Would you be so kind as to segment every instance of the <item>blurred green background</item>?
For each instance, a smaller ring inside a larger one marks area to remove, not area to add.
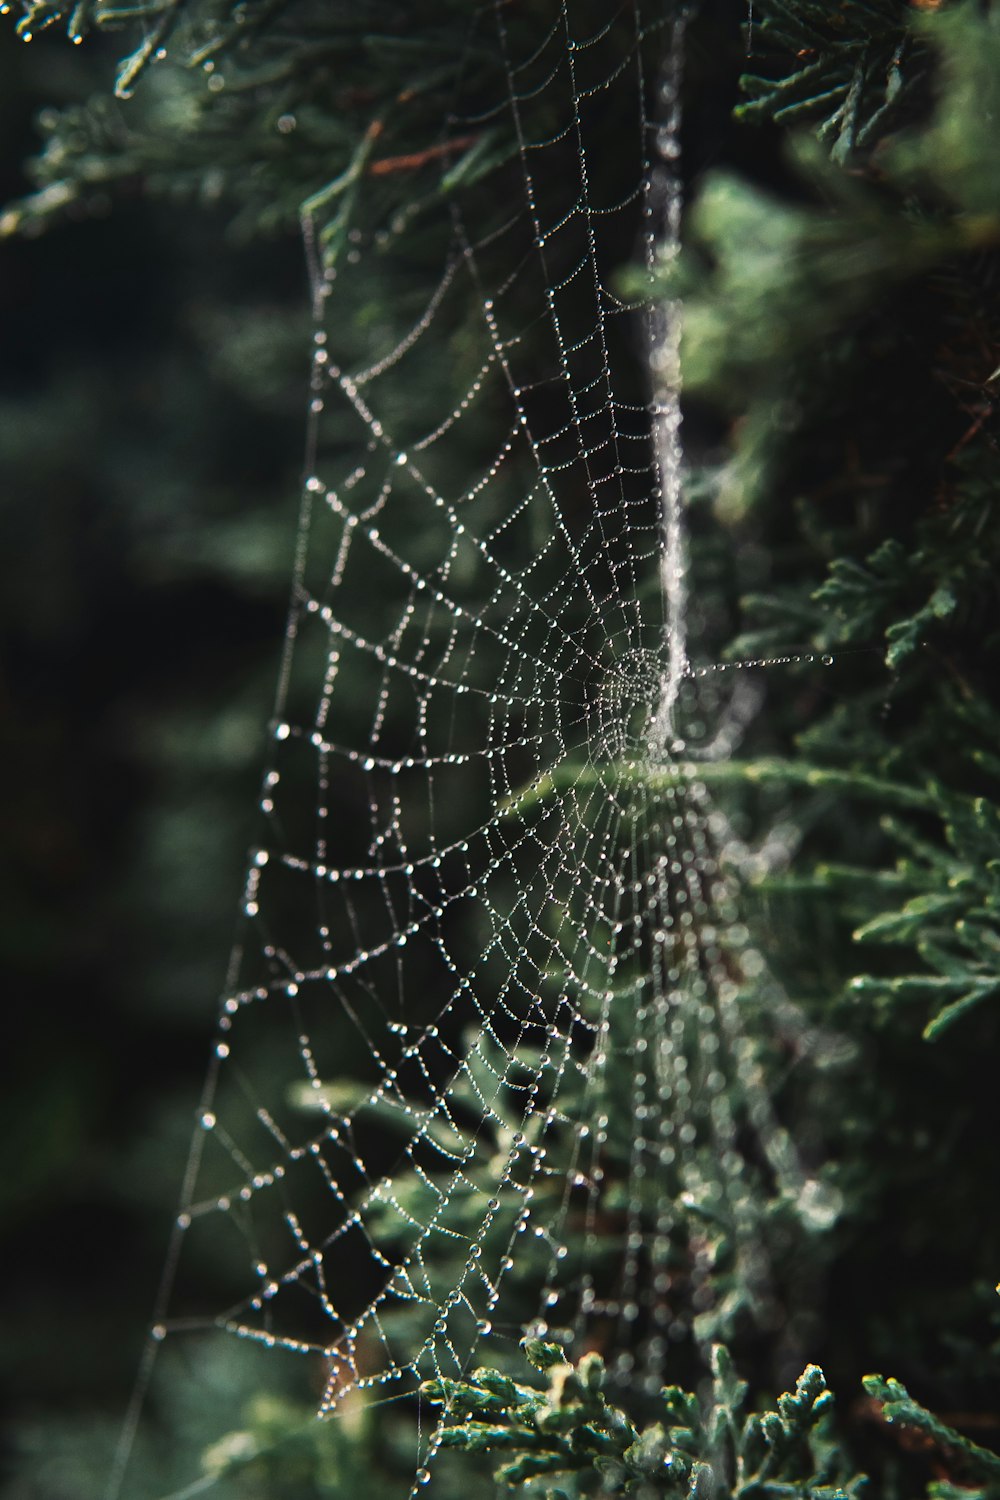
[[[298,488],[307,370],[305,267],[296,235],[240,247],[213,205],[150,204],[133,191],[116,203],[114,223],[92,214],[37,240],[0,239],[0,440],[3,778],[2,887],[4,1109],[2,1375],[9,1433],[45,1413],[120,1408],[129,1389],[155,1289],[229,949],[283,625]],[[76,50],[54,33],[25,46],[0,23],[0,203],[28,190],[22,163],[37,146],[36,113],[109,87],[116,49],[98,41]]]

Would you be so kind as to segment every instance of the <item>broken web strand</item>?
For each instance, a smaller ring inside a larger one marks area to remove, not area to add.
[[[202,1108],[194,1175],[209,1144],[235,1185],[219,1192],[186,1188],[183,1229],[217,1218],[237,1229],[261,1283],[211,1323],[242,1338],[329,1362],[327,1408],[349,1394],[467,1370],[532,1227],[550,1252],[542,1307],[576,1301],[580,1340],[602,1315],[615,1321],[623,1375],[634,1365],[632,1325],[652,1324],[638,1358],[653,1380],[672,1321],[662,1284],[683,1200],[660,1191],[650,1214],[650,1184],[677,1176],[697,1141],[727,1150],[738,1210],[741,1164],[723,1083],[691,1082],[692,1035],[707,1056],[725,1038],[754,1122],[789,1182],[797,1166],[776,1132],[765,1081],[725,989],[733,982],[704,930],[708,907],[733,928],[714,881],[706,793],[682,770],[672,792],[642,787],[663,754],[662,724],[686,669],[677,390],[663,372],[652,410],[615,388],[614,321],[636,315],[609,288],[594,225],[637,213],[651,180],[646,129],[640,130],[634,177],[612,206],[597,203],[582,112],[587,96],[640,76],[647,31],[588,80],[609,27],[576,39],[566,4],[529,57],[509,56],[506,13],[497,7],[507,86],[493,113],[513,117],[526,205],[475,235],[459,213],[438,283],[407,331],[357,372],[332,358],[334,278],[314,270],[317,310],[307,467],[293,601],[262,805],[273,832],[249,871],[243,910],[264,962],[264,982],[229,988],[217,1057],[261,1131],[250,1129],[232,1099]],[[620,1284],[612,1296],[597,1232],[609,1114],[587,1126],[587,1103],[604,1087],[613,1047],[630,1057],[633,1118]],[[407,431],[393,384],[470,294],[483,332],[473,375],[421,432]],[[305,1135],[239,1062],[240,1036],[255,1015],[287,1012],[298,1084],[312,1093],[322,1124]],[[470,485],[452,497],[433,467],[440,446],[459,442],[470,405],[503,394],[514,416]],[[336,1066],[324,1034],[339,1023],[364,1049],[379,1077],[360,1099],[342,1106],[325,1092]],[[352,1246],[382,1278],[366,1305],[348,1312],[331,1275],[336,1252]],[[309,756],[318,814],[312,839],[297,825],[280,766]],[[525,122],[540,57],[548,91],[568,87],[567,110],[547,140]],[[578,176],[575,200],[544,220],[544,152],[564,162],[570,140]],[[575,783],[551,797],[542,819],[518,817],[517,794],[563,763],[581,766]],[[371,625],[344,591],[359,562],[385,580],[387,627]],[[369,1114],[401,1121],[408,1142],[387,1170],[357,1138]],[[461,903],[475,903],[489,929],[476,958],[458,956],[444,928]],[[367,807],[367,832],[349,838],[332,826],[327,804],[347,776]],[[586,1192],[584,1268],[568,1287],[563,1235],[575,1186]],[[472,1199],[468,1258],[447,1284],[435,1272],[435,1253],[458,1234],[447,1221]],[[315,929],[309,936],[283,913],[277,870],[314,889]],[[409,998],[427,974],[408,957],[421,943],[434,953],[443,1002],[410,1020]],[[509,561],[503,549],[536,504],[547,520],[531,563]],[[464,835],[455,828],[466,766],[484,768],[488,794]],[[302,1290],[316,1303],[327,1333],[296,1337],[281,1309]],[[345,465],[326,441],[328,405],[357,433],[357,460]],[[401,492],[425,519],[430,542],[420,557],[397,506]],[[415,1308],[428,1331],[406,1351],[388,1324]],[[417,699],[409,754],[391,723],[410,693]],[[563,311],[588,286],[589,332],[581,338]],[[296,1204],[321,1187],[328,1223],[315,1228]],[[542,385],[564,389],[564,417],[543,421]],[[530,369],[536,323],[551,330],[549,364]],[[660,619],[640,602],[648,575],[661,580]],[[419,1479],[430,1469],[441,1427],[420,1439]],[[484,1162],[482,1142],[510,1130],[519,1138]],[[478,1098],[479,1122],[470,1121],[460,1096],[467,1085]],[[367,726],[350,709],[371,680]],[[568,1115],[560,1105],[569,1080],[583,1080]],[[532,268],[541,277],[542,301],[531,319]],[[635,496],[660,486],[661,514]],[[476,1060],[487,1054],[492,1081],[484,1090]],[[570,515],[578,476],[587,511]],[[676,318],[653,347],[672,347]],[[477,599],[462,580],[486,580]],[[552,1208],[552,1174],[564,1181]],[[479,730],[469,704],[487,712]]]

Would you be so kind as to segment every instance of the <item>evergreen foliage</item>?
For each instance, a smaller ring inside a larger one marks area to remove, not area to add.
[[[908,23],[905,7],[893,0],[849,0],[836,6],[768,0],[755,9],[756,28],[750,39],[756,71],[746,73],[741,83],[747,99],[737,109],[737,117],[747,121],[770,119],[782,126],[808,122],[829,145],[833,159],[845,163],[877,142],[884,131],[904,119],[913,96],[922,90],[928,71],[928,50]]]
[[[996,1453],[984,1448],[958,1432],[914,1401],[900,1382],[872,1374],[864,1379],[865,1391],[880,1404],[882,1416],[886,1423],[902,1425],[920,1434],[955,1463],[961,1484],[937,1483],[931,1487],[931,1493],[940,1499],[958,1489],[967,1494],[995,1494],[1000,1483],[1000,1461]]]
[[[115,7],[96,4],[81,17],[82,7],[30,1],[19,26],[22,37],[59,22],[78,38],[82,23],[115,27],[149,18],[143,43],[123,64],[114,89],[118,99],[129,98],[147,68],[152,68],[138,120],[101,92],[82,106],[46,112],[41,123],[48,141],[33,165],[39,191],[7,209],[0,231],[36,230],[105,188],[139,182],[150,192],[237,208],[236,230],[248,236],[297,226],[302,211],[313,213],[328,256],[336,257],[364,186],[365,212],[419,208],[417,196],[445,194],[494,165],[494,135],[487,129],[443,154],[440,130],[461,69],[494,68],[495,57],[466,57],[457,41],[469,28],[461,3],[380,6],[376,16],[347,4],[229,6],[141,6],[124,18]],[[154,67],[169,36],[172,54],[158,72]]]
[[[625,1412],[609,1404],[603,1392],[605,1373],[600,1355],[586,1354],[577,1366],[567,1363],[559,1346],[528,1339],[524,1345],[528,1363],[548,1376],[548,1388],[522,1384],[489,1370],[475,1371],[467,1382],[432,1382],[425,1388],[432,1401],[448,1401],[450,1426],[446,1429],[445,1444],[465,1452],[504,1456],[494,1475],[499,1483],[551,1499],[597,1493],[658,1497],[740,1497],[773,1500],[796,1494],[806,1500],[843,1500],[860,1492],[860,1476],[839,1483],[842,1458],[830,1427],[832,1397],[817,1366],[808,1366],[793,1390],[779,1397],[776,1410],[746,1414],[747,1385],[736,1377],[724,1346],[712,1348],[712,1385],[706,1402],[674,1385],[661,1390],[662,1419],[638,1428]]]
[[[988,122],[1000,120],[1000,5],[869,0],[756,0],[736,125],[719,133],[736,165],[704,174],[688,211],[682,264],[663,267],[662,294],[683,296],[694,566],[704,623],[733,672],[799,653],[735,759],[699,768],[746,836],[742,874],[786,988],[810,1018],[813,1071],[807,1112],[781,1062],[798,1043],[791,1035],[757,1035],[783,1117],[806,1124],[807,1152],[842,1210],[810,1225],[751,1158],[732,1218],[719,1210],[718,1166],[704,1150],[697,1183],[648,1184],[649,1194],[686,1191],[701,1205],[714,1302],[678,1301],[696,1332],[679,1356],[697,1386],[697,1347],[722,1338],[734,1351],[715,1346],[710,1392],[667,1388],[652,1415],[594,1351],[572,1366],[559,1346],[527,1341],[528,1377],[515,1361],[424,1392],[448,1413],[443,1493],[486,1493],[483,1455],[501,1483],[543,1496],[854,1497],[867,1468],[871,1494],[996,1500],[1000,1460],[948,1414],[994,1411],[997,1206],[989,1191],[998,1123],[993,1079],[1000,1012],[1000,709],[1000,528],[997,524],[1000,343],[1000,144]],[[488,132],[464,142],[441,173],[439,126],[453,83],[468,8],[446,0],[409,5],[149,3],[131,6],[23,0],[22,36],[61,25],[75,42],[95,28],[131,36],[110,98],[45,114],[35,193],[6,208],[0,232],[34,232],[122,186],[228,205],[243,236],[281,231],[309,208],[329,259],[340,253],[354,214],[436,205],[499,167],[511,143]],[[393,1419],[362,1412],[354,1429],[297,1438],[301,1408],[251,1406],[245,1429],[205,1453],[206,1470],[235,1493],[336,1495],[393,1477]],[[691,103],[726,86],[740,64],[735,14],[708,6],[692,24]],[[827,1288],[793,1325],[774,1328],[775,1303],[755,1289],[733,1225],[750,1215],[779,1281]],[[605,1170],[614,1185],[628,1156],[631,1122],[612,1107],[630,1058],[606,1074],[609,1098],[566,1103],[609,1115]],[[868,1375],[863,1386],[879,1419],[866,1430],[851,1399],[871,1363],[897,1369],[929,1402],[921,1406],[897,1380]],[[504,1147],[513,1119],[484,1134],[470,1178]],[[841,1416],[815,1364],[774,1405],[772,1393],[815,1356],[841,1395]],[[521,794],[519,816],[543,807],[548,786]],[[684,1242],[675,1250],[682,1283],[696,1252]],[[917,1457],[885,1434],[919,1433]],[[526,1289],[542,1275],[528,1250],[523,1268]],[[609,1277],[622,1245],[607,1231]],[[413,1212],[429,1185],[413,1178]]]

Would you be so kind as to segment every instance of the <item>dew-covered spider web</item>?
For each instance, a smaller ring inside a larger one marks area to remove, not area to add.
[[[324,1414],[364,1399],[398,1402],[411,1433],[398,1493],[433,1482],[444,1416],[418,1397],[422,1382],[510,1360],[525,1328],[602,1353],[619,1381],[656,1391],[676,1343],[724,1328],[728,1304],[768,1300],[760,1204],[778,1201],[818,1223],[832,1212],[773,1109],[754,1033],[781,1001],[745,925],[723,858],[728,826],[698,775],[699,756],[727,754],[738,712],[706,702],[687,623],[679,395],[680,310],[642,292],[640,271],[676,254],[680,230],[679,93],[685,14],[675,6],[581,0],[526,5],[494,0],[468,13],[451,108],[435,139],[386,155],[373,128],[335,205],[317,201],[304,220],[315,309],[307,460],[290,619],[261,799],[262,831],[245,879],[244,914],[151,1349],[207,1335],[253,1345],[302,1368]],[[206,1275],[170,1288],[189,1259]]]

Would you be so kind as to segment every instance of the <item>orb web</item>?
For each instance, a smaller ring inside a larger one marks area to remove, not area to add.
[[[655,1391],[673,1342],[722,1319],[701,1223],[723,1223],[748,1298],[768,1296],[746,1135],[771,1192],[819,1221],[830,1209],[776,1118],[746,1014],[768,1009],[771,987],[719,859],[728,832],[683,744],[678,716],[697,676],[688,664],[679,410],[679,309],[626,295],[622,268],[676,254],[679,231],[679,82],[685,14],[595,2],[516,7],[498,1],[477,11],[440,149],[372,177],[336,259],[304,220],[315,302],[308,449],[290,618],[261,795],[262,832],[247,869],[241,927],[170,1260],[211,1267],[204,1294],[164,1292],[152,1343],[213,1332],[305,1362],[325,1413],[359,1392],[417,1407],[421,1382],[508,1358],[525,1328],[604,1352],[615,1375]],[[412,1462],[400,1494],[432,1480],[444,1416],[426,1411],[412,1425]],[[406,200],[375,189],[407,171]],[[458,170],[478,150],[490,169]]]

